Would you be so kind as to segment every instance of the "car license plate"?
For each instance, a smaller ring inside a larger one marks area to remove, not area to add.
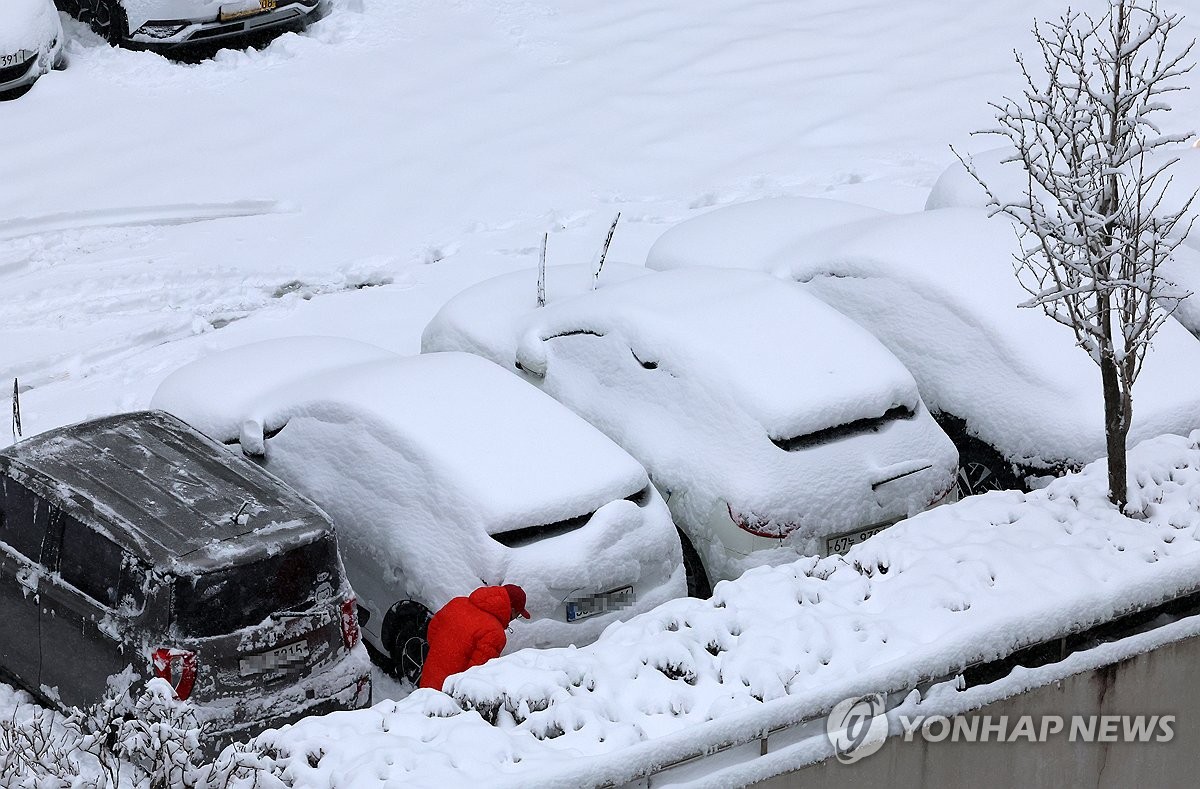
[[[826,537],[826,555],[843,554],[851,547],[886,529],[892,523],[884,523]]]
[[[586,596],[566,602],[566,621],[572,622],[603,614],[631,606],[635,600],[633,586],[627,586],[622,588],[599,594]]]
[[[307,641],[298,641],[280,647],[270,651],[249,656],[241,659],[239,668],[241,676],[247,676],[264,673],[281,671],[302,664],[307,661],[310,653]]]
[[[276,9],[278,0],[244,0],[240,2],[230,3],[221,6],[219,12],[219,21],[226,22],[248,17],[267,12]]]
[[[21,64],[30,59],[32,53],[25,50],[18,50],[16,53],[0,55],[0,68],[4,68]]]

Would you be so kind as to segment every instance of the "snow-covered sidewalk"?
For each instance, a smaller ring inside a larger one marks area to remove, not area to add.
[[[1188,438],[1164,435],[1131,450],[1131,495],[1144,517],[1126,518],[1106,502],[1103,461],[1034,493],[993,492],[913,517],[840,556],[751,571],[737,581],[719,584],[711,600],[680,599],[609,630],[589,648],[518,652],[460,675],[448,684],[449,695],[422,690],[399,702],[382,702],[370,710],[333,714],[259,737],[258,748],[272,753],[277,774],[299,787],[510,785],[569,786],[619,784],[662,765],[820,714],[845,697],[867,692],[903,690],[979,663],[1200,587],[1200,429]]]

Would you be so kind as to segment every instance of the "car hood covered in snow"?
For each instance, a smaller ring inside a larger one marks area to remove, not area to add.
[[[639,276],[620,266],[617,280],[590,292],[587,266],[550,269],[560,283],[556,298],[541,309],[525,308],[516,320],[510,305],[529,275],[511,274],[472,288],[452,301],[426,329],[424,348],[447,347],[442,332],[464,334],[463,318],[473,324],[469,332],[489,358],[510,367],[518,360],[526,369],[540,365],[546,339],[578,332],[618,335],[639,362],[677,377],[691,378],[711,390],[722,389],[775,439],[787,439],[864,418],[878,417],[896,405],[915,410],[919,402],[914,381],[901,364],[870,334],[821,301],[759,273],[713,269]],[[485,326],[490,313],[499,325]]]
[[[310,375],[297,377],[281,366],[265,366],[266,380],[254,381],[255,369],[240,366],[270,354],[273,340],[253,347],[222,353],[179,371],[158,390],[156,405],[182,415],[208,413],[202,373],[220,380],[251,381],[248,391],[260,392],[258,405],[241,411],[261,434],[242,427],[243,442],[260,443],[263,466],[323,507],[337,526],[348,572],[362,605],[375,614],[366,627],[379,644],[384,613],[398,600],[415,599],[434,609],[480,585],[519,583],[528,594],[533,621],[518,628],[509,646],[586,643],[610,622],[683,593],[679,543],[662,498],[650,487],[645,469],[617,445],[546,394],[476,355],[453,353],[361,361],[339,366],[313,352]],[[599,593],[631,584],[639,589],[635,606],[575,623],[565,620],[563,600],[574,594]],[[236,425],[237,416],[210,420],[210,424]],[[291,352],[308,340],[295,337],[285,344]],[[267,386],[272,375],[283,384],[273,390]],[[225,440],[237,437],[226,428]],[[359,356],[375,353],[369,346]]]
[[[58,13],[52,0],[3,0],[0,4],[0,55],[11,55],[21,50],[44,51],[51,47],[51,43],[57,40],[61,43],[62,31]]]
[[[985,209],[954,208],[879,217],[799,237],[788,247],[756,262],[758,268],[804,284],[808,290],[872,331],[912,372],[930,409],[965,418],[968,429],[1012,459],[1033,465],[1085,463],[1104,454],[1102,399],[1097,368],[1075,344],[1070,330],[1051,321],[1039,310],[1018,307],[1029,298],[1012,273],[1016,237],[1014,225],[1003,216],[989,218]],[[1131,442],[1165,432],[1186,432],[1200,422],[1200,393],[1179,381],[1200,379],[1200,344],[1178,321],[1167,321],[1155,339],[1134,392],[1134,419]],[[686,234],[720,218],[718,211],[678,226],[650,251],[648,266],[668,268],[685,262],[668,252]],[[689,263],[698,266],[718,264],[723,250],[710,246],[707,252],[695,249]],[[742,209],[741,236],[753,237],[758,224],[748,207]],[[725,237],[724,252],[734,252],[739,247],[739,233],[731,231]],[[778,220],[768,201],[763,201],[764,217]]]
[[[920,402],[913,379],[897,360],[865,330],[795,287],[757,272],[710,270],[644,275],[644,269],[606,266],[597,289],[590,291],[591,273],[584,267],[551,268],[547,273],[548,306],[535,306],[535,274],[506,275],[468,289],[447,303],[424,332],[425,351],[460,349],[481,352],[513,372],[520,371],[602,430],[643,463],[668,501],[677,523],[686,524],[703,551],[712,577],[735,577],[747,567],[818,551],[821,536],[915,514],[946,491],[953,473],[956,452]],[[730,510],[789,535],[778,550],[735,554],[715,549],[721,540],[710,528],[714,517],[730,519]],[[924,483],[895,498],[882,489],[880,482],[916,466],[934,469]],[[873,420],[876,429],[825,431],[863,419]],[[792,452],[781,439],[812,438]]]
[[[218,353],[187,366],[165,380],[154,397],[154,405],[177,415],[227,443],[245,438],[247,421],[268,435],[283,435],[292,420],[310,418],[356,426],[370,436],[371,443],[425,471],[446,515],[460,509],[466,523],[479,524],[489,533],[577,516],[640,491],[647,483],[642,467],[615,444],[556,401],[522,381],[469,354],[438,354],[404,358],[355,341],[326,338],[285,338]],[[267,358],[283,361],[307,346],[311,351],[295,361],[307,376],[288,363],[258,366]],[[234,394],[220,395],[221,386],[236,381]],[[334,363],[332,353],[342,354],[343,364]]]

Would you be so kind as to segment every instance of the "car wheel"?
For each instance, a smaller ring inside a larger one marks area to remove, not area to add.
[[[700,556],[687,536],[677,528],[681,544],[688,596],[703,599],[709,598],[713,592]]]
[[[414,685],[418,684],[429,649],[427,638],[428,625],[432,615],[428,608],[416,601],[406,600],[398,603],[389,611],[390,656],[392,665],[391,673],[399,678],[407,680]]]
[[[984,448],[971,446],[960,450],[960,460],[956,478],[956,493],[958,499],[997,490],[1020,489],[1020,482],[1009,464],[997,453]]]
[[[119,44],[129,37],[128,18],[124,9],[117,0],[81,0],[85,5],[90,6],[86,14],[89,18],[85,19],[97,33],[114,46]]]

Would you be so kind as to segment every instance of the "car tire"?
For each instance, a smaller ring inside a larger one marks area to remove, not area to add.
[[[1024,489],[1018,476],[1014,473],[1012,464],[1008,463],[995,450],[977,441],[960,448],[960,459],[955,481],[956,493],[958,499],[993,491],[1013,489]]]
[[[81,0],[85,12],[80,14],[80,18],[87,22],[93,30],[110,44],[116,46],[126,40],[129,35],[127,13],[117,0]],[[87,19],[82,19],[86,13]]]
[[[700,556],[687,536],[681,530],[677,528],[682,550],[688,596],[703,599],[709,598],[713,592]]]
[[[389,611],[385,626],[391,666],[389,673],[398,678],[411,682],[415,687],[419,682],[423,666],[429,650],[427,635],[429,622],[432,618],[431,611],[420,603],[410,599],[396,603]]]

